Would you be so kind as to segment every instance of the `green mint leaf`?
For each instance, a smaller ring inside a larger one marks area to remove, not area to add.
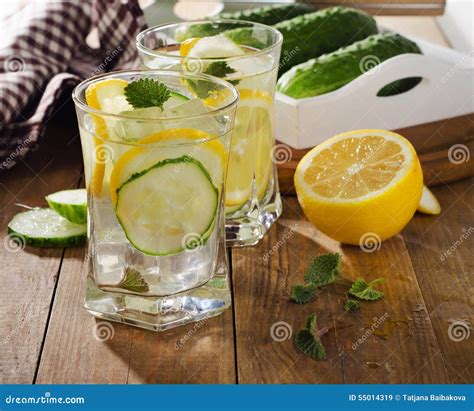
[[[203,73],[217,77],[222,78],[226,78],[228,74],[232,74],[237,72],[232,68],[224,61],[217,61],[209,64],[203,71]],[[203,99],[209,96],[215,89],[214,85],[208,81],[187,79],[188,84],[192,87],[198,97]],[[239,80],[226,80],[236,86],[239,82]]]
[[[218,61],[211,63],[204,71],[205,74],[208,74],[216,77],[223,78],[227,77],[228,74],[232,74],[236,72],[236,70],[232,68],[224,61]]]
[[[354,312],[359,309],[360,306],[360,302],[356,300],[350,299],[348,299],[345,303],[344,307],[345,311],[350,311]]]
[[[310,283],[305,285],[295,285],[292,287],[291,298],[294,301],[299,304],[305,304],[312,300],[317,294],[318,288],[315,284]]]
[[[163,108],[163,105],[171,96],[169,88],[164,84],[156,80],[149,78],[142,78],[131,82],[125,87],[124,91],[126,99],[135,109],[139,108],[156,107]]]
[[[304,277],[306,282],[314,284],[317,286],[325,286],[335,281],[339,276],[341,261],[341,255],[338,253],[329,253],[325,254],[322,254],[315,257],[308,267]]]
[[[372,281],[368,283],[362,278],[357,278],[355,282],[352,285],[349,291],[350,294],[362,300],[370,301],[374,301],[379,299],[383,297],[383,292],[373,289],[374,286],[385,280],[381,278]]]
[[[124,271],[124,275],[121,281],[117,286],[119,288],[125,289],[130,291],[139,293],[144,292],[149,292],[149,287],[148,283],[144,280],[139,271],[131,267],[127,267]]]
[[[294,342],[296,347],[307,356],[315,360],[324,360],[326,357],[325,349],[323,345],[320,340],[319,330],[317,324],[317,315],[314,313],[307,318],[305,328],[301,330],[296,334]]]

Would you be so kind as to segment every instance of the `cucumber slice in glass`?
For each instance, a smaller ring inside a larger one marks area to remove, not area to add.
[[[84,243],[87,238],[87,225],[74,223],[66,219],[53,210],[48,208],[35,208],[30,210],[20,213],[13,217],[8,226],[8,231],[12,239],[23,242],[25,244],[37,247],[65,247],[76,246]]]
[[[179,93],[175,92],[171,91],[173,92],[170,92],[170,98],[165,102],[163,106],[164,110],[174,107],[185,102],[189,100],[189,98]]]
[[[212,178],[201,162],[188,156],[183,156],[175,159],[166,159],[139,173],[132,175],[117,191],[116,215],[127,237],[134,247],[148,255],[161,256],[176,254],[185,250],[195,248],[203,244],[211,234],[218,207],[219,192],[212,182]]]
[[[85,224],[87,221],[87,194],[86,189],[78,189],[74,190],[63,190],[46,196],[46,199],[50,207],[63,217],[72,222],[80,224]]]

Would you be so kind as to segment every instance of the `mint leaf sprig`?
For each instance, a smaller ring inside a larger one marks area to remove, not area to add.
[[[133,292],[142,293],[149,291],[149,285],[142,276],[139,271],[131,267],[125,267],[123,278],[117,286],[119,288],[125,289]]]
[[[314,360],[323,360],[326,358],[326,354],[324,345],[320,342],[320,333],[317,324],[317,316],[315,312],[307,318],[305,328],[301,330],[296,334],[294,342],[296,347],[307,356]]]
[[[350,311],[354,312],[360,308],[360,301],[352,299],[347,299],[344,306],[345,311]]]
[[[318,291],[318,287],[314,284],[309,283],[311,284],[307,284],[301,285],[300,284],[292,286],[291,297],[292,300],[299,304],[305,304],[309,302],[316,296]]]
[[[374,301],[378,300],[384,296],[383,292],[374,289],[373,287],[378,284],[384,281],[384,278],[378,278],[368,283],[362,278],[360,277],[355,280],[350,289],[348,293],[359,299],[367,301]]]
[[[227,77],[228,74],[233,74],[237,71],[231,67],[224,61],[215,61],[210,64],[207,67],[204,71],[205,74],[211,75],[216,77],[223,78]]]
[[[292,300],[299,304],[305,304],[312,300],[319,292],[321,287],[326,286],[337,280],[340,272],[341,256],[339,253],[327,253],[316,256],[309,265],[304,276],[305,284],[301,285],[299,284],[292,287],[291,296],[290,294]]]
[[[383,292],[376,290],[372,287],[384,281],[384,278],[379,278],[367,283],[363,278],[359,277],[354,282],[348,292],[352,297],[355,297],[355,299],[351,298],[346,294],[347,299],[344,306],[344,310],[354,312],[359,309],[361,301],[375,301],[380,299],[384,296]]]
[[[155,107],[163,108],[163,104],[170,98],[171,94],[170,89],[164,84],[156,80],[149,78],[141,78],[131,82],[125,87],[124,91],[125,97],[129,104],[133,106],[136,109],[140,108]]]
[[[328,285],[333,282],[338,278],[341,264],[341,255],[338,253],[325,253],[327,254],[322,254],[313,259],[306,271],[304,278],[307,283],[312,283],[319,287]]]

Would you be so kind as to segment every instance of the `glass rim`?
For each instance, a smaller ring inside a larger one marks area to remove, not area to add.
[[[85,111],[103,117],[126,121],[155,122],[169,122],[178,120],[202,118],[212,115],[224,110],[228,109],[237,104],[239,98],[239,94],[236,88],[226,80],[205,74],[187,73],[177,70],[162,69],[154,70],[144,70],[136,69],[134,70],[122,70],[105,73],[88,78],[79,83],[72,91],[72,98],[75,105]],[[117,77],[124,75],[134,75],[134,74],[153,75],[164,75],[185,78],[192,78],[198,80],[206,80],[222,86],[231,91],[233,95],[231,101],[222,107],[210,109],[208,112],[204,113],[189,115],[184,115],[169,117],[146,118],[111,113],[90,107],[80,95],[89,85],[102,79]]]
[[[259,23],[242,20],[222,19],[218,19],[214,20],[199,20],[178,22],[166,23],[147,28],[141,32],[136,36],[135,43],[138,50],[151,56],[178,60],[197,61],[228,61],[239,60],[245,58],[250,58],[265,54],[282,44],[283,40],[283,36],[280,31],[279,31],[273,27]],[[273,32],[276,36],[276,41],[271,45],[259,50],[247,52],[237,56],[216,58],[194,57],[183,57],[179,55],[175,55],[156,51],[142,45],[141,42],[148,34],[159,29],[163,29],[175,26],[190,26],[194,24],[208,24],[211,23],[216,23],[241,24],[249,26],[258,27]]]

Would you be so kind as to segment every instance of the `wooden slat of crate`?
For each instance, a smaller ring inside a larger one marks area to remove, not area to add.
[[[316,0],[305,0],[305,2],[313,4],[317,8],[322,8],[340,5],[351,7],[359,8],[373,15],[392,15],[396,16],[411,15],[441,15],[444,13],[445,5],[445,0],[392,0],[388,1],[378,0]]]
[[[450,160],[449,150],[456,144],[462,144],[467,152],[474,153],[474,113],[472,114],[451,119],[402,129],[395,131],[406,137],[411,141],[418,153],[422,165],[425,184],[429,186],[434,186],[444,183],[453,182],[474,175],[474,156],[466,156],[466,161],[454,162]],[[278,174],[280,185],[280,190],[285,194],[294,194],[293,176],[299,161],[310,149],[297,150],[287,147],[292,152],[289,161],[278,165]]]

